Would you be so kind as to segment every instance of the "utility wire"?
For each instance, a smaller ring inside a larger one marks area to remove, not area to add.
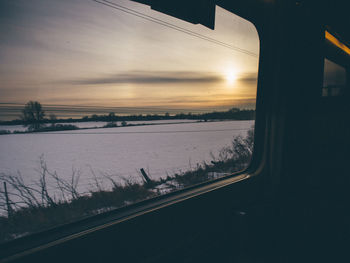
[[[137,11],[109,1],[105,0],[91,0],[95,2],[109,7],[144,19],[175,30],[207,41],[227,48],[235,51],[240,52],[253,57],[258,57],[258,55],[252,52],[217,40],[195,32],[175,25],[160,19],[147,15]]]
[[[153,19],[161,23],[167,24],[168,26],[173,27],[180,30],[187,31],[184,33],[187,33],[195,35],[201,38],[207,38],[205,39],[211,42],[213,41],[217,44],[224,45],[229,48],[233,49],[237,51],[245,53],[249,55],[253,55],[255,58],[258,55],[250,51],[231,45],[228,44],[223,42],[198,33],[181,27],[175,25],[160,19],[147,15],[129,8],[123,6],[119,4],[114,3],[107,0],[102,0],[102,1],[115,6],[125,9],[129,11],[134,12],[142,16],[149,17],[147,18]]]

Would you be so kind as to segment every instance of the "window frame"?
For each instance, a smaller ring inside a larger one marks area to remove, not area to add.
[[[218,1],[217,4],[241,17],[254,25],[257,31],[260,43],[256,104],[256,114],[254,130],[254,149],[249,166],[244,170],[221,178],[191,186],[190,187],[142,201],[110,211],[46,230],[42,232],[32,234],[4,243],[0,251],[0,260],[9,261],[23,260],[28,256],[38,254],[46,250],[54,247],[58,247],[70,241],[83,238],[87,235],[100,232],[110,228],[124,224],[137,218],[166,209],[177,204],[181,204],[190,200],[196,200],[199,198],[205,198],[216,192],[229,192],[239,196],[238,204],[244,197],[240,190],[246,184],[248,188],[259,189],[256,194],[261,197],[266,195],[266,192],[274,191],[278,178],[269,176],[269,161],[272,155],[276,155],[280,150],[269,147],[281,138],[280,137],[272,139],[274,136],[267,131],[276,130],[277,121],[271,118],[268,107],[266,107],[266,101],[273,91],[273,72],[270,66],[269,60],[274,53],[274,49],[271,45],[271,25],[272,17],[271,13],[272,9],[269,5],[255,6],[256,10],[264,9],[262,17],[257,18],[255,12],[247,12],[243,5],[234,6],[231,9],[219,4],[223,1]]]
[[[326,33],[324,35],[324,57],[322,65],[323,70],[322,73],[322,81],[324,78],[324,63],[325,59],[327,59],[332,62],[344,68],[346,72],[346,81],[345,85],[344,92],[339,95],[334,96],[330,95],[326,96],[322,96],[322,92],[321,90],[321,95],[322,99],[324,102],[329,101],[338,100],[349,96],[350,92],[350,55],[346,53],[341,49],[329,41],[326,37]],[[329,32],[331,34],[336,36],[337,40],[339,40],[337,34],[333,33],[332,29],[328,26],[324,26],[324,32]],[[322,87],[323,89],[323,84]]]

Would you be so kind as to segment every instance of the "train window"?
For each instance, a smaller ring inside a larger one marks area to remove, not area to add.
[[[343,67],[325,58],[324,63],[324,71],[323,84],[322,95],[323,97],[332,96],[339,96],[343,94],[346,87],[346,69]]]
[[[253,24],[217,6],[216,11],[215,30],[183,21],[156,11],[143,4],[125,0],[105,1],[34,0],[30,1],[1,1],[0,70],[1,81],[0,88],[0,243],[147,199],[242,171],[248,166],[252,155],[259,51],[259,37]],[[326,75],[327,85],[339,85],[330,76]],[[331,65],[332,72],[342,75],[341,69]]]

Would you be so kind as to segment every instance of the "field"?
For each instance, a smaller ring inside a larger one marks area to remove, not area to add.
[[[253,130],[251,128],[254,121],[214,121],[208,122],[154,123],[150,125],[109,128],[95,128],[70,131],[11,134],[0,136],[0,243],[29,234],[117,208],[219,177],[223,175],[241,170],[249,163],[252,151]],[[146,176],[140,173],[142,167],[146,172]],[[6,193],[2,181],[8,185]]]
[[[140,168],[144,168],[152,179],[164,178],[168,175],[193,169],[199,163],[212,161],[212,155],[217,155],[219,150],[232,142],[233,137],[240,134],[245,136],[248,129],[252,127],[254,121],[224,121],[218,122],[181,123],[140,126],[79,130],[66,132],[57,132],[22,134],[15,134],[0,136],[0,174],[13,174],[20,173],[26,183],[32,183],[39,179],[40,157],[45,161],[49,170],[57,173],[59,177],[69,180],[72,174],[72,169],[80,173],[79,191],[84,192],[90,190],[95,177],[102,182],[104,175],[112,176],[117,181],[123,178],[137,182],[143,179],[139,173]]]
[[[129,124],[134,125],[153,124],[163,124],[186,123],[190,123],[197,122],[194,120],[181,119],[177,119],[175,120],[163,120],[141,121],[127,121],[128,126]],[[88,122],[71,122],[59,123],[59,122],[56,124],[74,125],[81,129],[92,128],[100,128],[106,125],[108,123],[104,121],[90,121]],[[27,128],[21,125],[0,125],[0,130],[7,130],[11,132],[18,131],[23,131],[27,130]],[[122,124],[119,122],[116,123],[120,126]]]

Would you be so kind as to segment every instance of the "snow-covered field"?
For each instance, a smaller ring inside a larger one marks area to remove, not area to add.
[[[79,130],[71,131],[4,135],[0,136],[0,173],[11,174],[21,173],[25,181],[29,183],[38,179],[39,159],[42,155],[50,171],[56,171],[59,176],[66,179],[71,177],[72,169],[79,170],[81,175],[79,183],[81,192],[91,188],[91,182],[94,172],[98,178],[103,174],[113,175],[116,180],[120,176],[134,180],[140,180],[139,169],[144,168],[154,180],[181,171],[185,171],[195,167],[197,163],[211,160],[210,151],[215,155],[226,145],[230,144],[234,136],[241,134],[245,136],[248,129],[252,127],[255,121],[224,121],[220,122],[180,123],[156,125]]]
[[[195,120],[190,120],[186,119],[182,120],[180,119],[178,120],[161,120],[141,121],[127,121],[127,124],[139,125],[146,124],[161,124],[172,123],[170,124],[179,123],[187,123],[198,122]],[[78,122],[60,123],[63,124],[67,125],[69,124],[77,126],[79,128],[100,128],[106,125],[107,123],[108,122],[98,121],[92,121],[90,122]],[[7,130],[11,132],[16,131],[24,131],[28,129],[22,125],[0,125],[0,130]],[[116,122],[118,126],[121,126],[121,122]]]

